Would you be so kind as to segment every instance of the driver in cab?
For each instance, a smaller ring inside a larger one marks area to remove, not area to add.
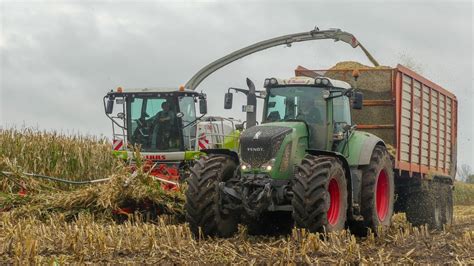
[[[315,105],[314,99],[308,98],[298,98],[300,99],[297,99],[301,101],[299,105],[298,106],[298,114],[295,119],[303,120],[307,122],[309,124],[322,124],[323,122],[320,112],[316,106]]]
[[[156,138],[156,144],[157,148],[162,149],[167,149],[171,146],[175,146],[175,141],[173,141],[178,135],[176,131],[177,127],[175,121],[176,123],[176,114],[171,109],[170,102],[166,101],[161,104],[162,110],[157,113],[153,119],[155,124]]]

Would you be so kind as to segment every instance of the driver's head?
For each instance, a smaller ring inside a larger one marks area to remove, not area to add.
[[[170,110],[170,106],[169,102],[166,101],[162,103],[161,106],[163,111],[168,111]]]
[[[307,98],[301,97],[298,99],[302,102],[300,102],[299,107],[300,111],[308,111],[315,106],[314,101],[312,98]]]

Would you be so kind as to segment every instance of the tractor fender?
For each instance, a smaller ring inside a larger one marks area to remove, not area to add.
[[[309,149],[305,151],[308,153],[308,154],[317,156],[321,155],[335,157],[339,159],[342,162],[345,173],[348,181],[350,181],[351,173],[348,161],[347,160],[341,153],[330,151],[321,150],[313,149]],[[350,182],[348,182],[348,187],[350,184]]]
[[[350,154],[347,158],[349,165],[354,166],[369,165],[370,161],[373,151],[376,145],[380,145],[385,147],[384,141],[375,135],[365,132],[359,132],[355,131],[352,135],[349,141],[349,147],[344,150]]]
[[[208,154],[217,154],[230,156],[236,163],[238,166],[240,163],[240,162],[238,154],[234,151],[227,149],[202,149],[201,152]]]

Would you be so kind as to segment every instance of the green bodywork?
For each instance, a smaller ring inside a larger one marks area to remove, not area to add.
[[[308,136],[308,131],[304,122],[298,121],[283,121],[263,123],[260,127],[272,126],[287,127],[292,129],[291,133],[287,134],[284,138],[274,158],[274,163],[270,172],[261,167],[250,169],[240,170],[244,174],[249,173],[258,174],[263,173],[267,174],[273,179],[289,179],[293,176],[294,166],[300,163],[310,148],[310,138],[325,138],[326,142],[318,150],[328,151],[332,152],[341,159],[345,160],[344,164],[351,167],[369,164],[371,154],[374,146],[378,144],[384,145],[382,140],[375,135],[353,129],[347,131],[345,137],[341,140],[334,140],[333,136],[334,132],[335,124],[333,123],[335,114],[340,111],[338,108],[333,108],[333,100],[337,98],[333,98],[326,100],[326,116],[327,126],[315,136]],[[291,145],[290,155],[285,157],[285,149],[288,144]],[[288,158],[288,162],[286,167],[282,167],[283,158]],[[265,107],[266,107],[269,99],[267,96]],[[267,112],[264,107],[264,115]]]

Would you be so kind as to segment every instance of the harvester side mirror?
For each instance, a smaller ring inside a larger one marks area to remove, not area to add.
[[[233,99],[233,94],[229,92],[227,93],[225,93],[224,104],[224,109],[232,109]]]
[[[205,98],[201,98],[199,101],[200,114],[207,114],[207,100]]]
[[[111,98],[109,98],[106,105],[106,111],[105,109],[106,114],[111,114],[113,112],[114,100]]]
[[[358,110],[362,109],[363,103],[363,93],[359,92],[354,92],[353,97],[353,106],[352,104],[353,109],[357,109]]]

